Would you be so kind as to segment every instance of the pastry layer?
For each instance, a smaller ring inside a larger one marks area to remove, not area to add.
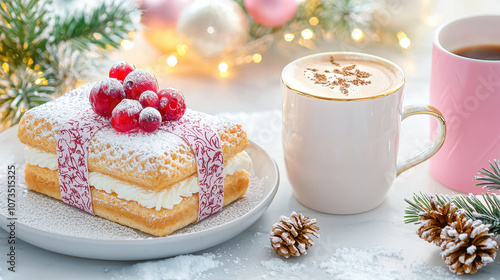
[[[152,133],[118,133],[109,125],[96,132],[89,144],[88,166],[89,170],[112,176],[144,188],[158,191],[196,173],[196,163],[194,155],[190,147],[186,142],[176,135],[159,130]],[[87,97],[93,84],[86,84],[66,94],[55,100],[32,109],[25,113],[19,124],[18,135],[21,142],[28,145],[53,154],[56,154],[56,137],[61,126],[80,112],[91,108]],[[231,158],[246,148],[248,144],[246,134],[240,125],[221,118],[187,109],[186,114],[192,116],[201,118],[218,132],[222,142],[224,160]]]
[[[116,196],[97,189],[91,186],[93,210],[96,215],[107,219],[139,230],[157,236],[165,236],[176,230],[195,222],[198,217],[198,194],[185,198],[171,209],[162,208],[161,210],[149,209],[142,206],[138,203],[133,201],[127,201]],[[26,163],[25,173],[26,185],[30,188],[36,191],[52,197],[61,200],[59,184],[58,172],[50,169],[31,165]],[[236,172],[232,175],[226,175],[224,182],[224,206],[243,196],[246,192],[249,182],[249,173],[243,170]]]
[[[89,172],[89,184],[100,190],[110,193],[114,193],[120,198],[137,202],[141,205],[147,208],[154,208],[157,210],[164,208],[170,209],[175,205],[180,203],[184,197],[188,197],[195,193],[199,192],[199,184],[197,174],[191,176],[174,184],[174,186],[165,189],[161,191],[147,190],[140,187],[97,172]],[[58,170],[57,155],[42,151],[38,149],[26,146],[24,150],[27,163],[31,165],[54,170]],[[223,175],[231,175],[238,171],[245,170],[249,171],[252,170],[252,163],[250,158],[247,153],[244,151],[226,161]]]

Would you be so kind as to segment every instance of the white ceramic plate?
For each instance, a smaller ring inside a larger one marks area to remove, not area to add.
[[[24,183],[24,163],[23,146],[17,138],[17,127],[13,127],[0,134],[0,182],[7,182],[7,168],[11,165],[16,166],[16,194],[15,231],[16,237],[34,245],[52,251],[73,256],[106,260],[141,260],[167,257],[199,251],[216,245],[226,241],[242,232],[256,221],[266,210],[277,192],[279,181],[279,174],[276,164],[264,150],[252,142],[246,150],[253,160],[254,168],[249,188],[245,197],[223,208],[221,212],[193,225],[181,229],[166,237],[154,237],[98,217],[90,215],[56,200],[27,189]],[[9,219],[7,200],[7,187],[1,187],[0,192],[0,226],[7,231]]]

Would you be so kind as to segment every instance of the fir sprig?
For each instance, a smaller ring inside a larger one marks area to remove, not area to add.
[[[413,194],[413,201],[406,199],[405,200],[409,205],[405,210],[404,222],[407,223],[419,224],[419,214],[430,209],[430,202],[432,199],[436,199],[438,205],[442,206],[450,201],[459,209],[465,210],[465,215],[472,220],[481,220],[483,224],[490,225],[490,231],[496,235],[500,235],[500,199],[496,194],[488,193],[481,194],[481,196],[484,201],[472,194],[468,195],[458,195],[451,197],[441,194],[432,195],[427,193]]]
[[[482,201],[476,196],[470,193],[468,196],[462,195],[454,196],[453,201],[457,206],[457,207],[465,210],[467,215],[470,219],[477,220],[481,220],[483,224],[486,224],[490,225],[490,231],[496,235],[500,235],[500,201],[499,197],[495,194],[491,193],[481,193]]]
[[[490,231],[496,235],[500,235],[500,197],[493,193],[488,192],[477,196],[472,194],[466,195],[457,195],[450,197],[446,195],[440,194],[433,195],[425,193],[413,194],[413,201],[406,199],[404,200],[409,204],[405,210],[404,223],[410,223],[419,224],[419,214],[429,210],[431,200],[436,199],[438,205],[442,206],[450,201],[459,209],[465,210],[465,215],[472,220],[481,220],[483,224],[489,225]],[[490,162],[491,171],[484,168],[479,173],[484,177],[476,177],[476,180],[486,181],[476,185],[481,185],[490,190],[498,190],[500,185],[499,161]]]
[[[101,1],[98,5],[86,12],[79,11],[75,12],[71,12],[70,17],[63,14],[57,14],[54,19],[52,34],[53,38],[53,43],[57,44],[66,41],[70,41],[78,50],[86,50],[91,46],[106,50],[107,49],[115,49],[119,47],[122,39],[128,37],[128,33],[136,29],[136,24],[133,19],[128,19],[132,16],[137,16],[137,8],[133,5],[124,1]]]
[[[353,29],[357,28],[367,31],[371,30],[373,27],[373,1],[363,0],[337,0],[333,1],[325,1],[324,8],[320,13],[320,15],[323,20],[323,28],[330,31],[333,36],[342,38],[349,37]]]
[[[475,180],[482,181],[484,181],[476,184],[476,185],[481,186],[490,190],[500,190],[500,172],[499,161],[495,159],[492,163],[490,160],[489,164],[491,169],[491,171],[483,167],[482,170],[477,173],[483,176],[477,176],[476,175]]]
[[[0,122],[9,125],[17,124],[25,111],[51,100],[76,84],[77,80],[88,78],[88,69],[100,61],[110,51],[119,47],[122,39],[129,38],[129,34],[137,29],[141,14],[133,0],[100,1],[95,5],[87,5],[79,9],[75,9],[71,6],[67,6],[61,10],[52,0],[10,0],[0,2]]]
[[[27,0],[13,0],[11,1],[1,1],[0,4],[0,59],[3,65],[7,64],[9,67],[3,66],[4,72],[15,71],[18,67],[23,68],[25,64],[34,68],[39,63],[38,59],[43,56],[46,44],[49,37],[45,34],[48,29],[47,13],[49,4],[47,1]]]
[[[427,211],[432,208],[430,207],[431,200],[436,199],[437,205],[442,206],[451,200],[449,196],[441,194],[433,195],[426,193],[422,193],[418,194],[413,194],[413,201],[406,199],[405,200],[409,205],[405,210],[404,222],[409,223],[420,224],[419,218],[419,214]]]
[[[54,90],[53,86],[48,86],[35,83],[42,76],[26,67],[22,71],[19,67],[19,71],[14,74],[7,72],[2,73],[1,77],[3,81],[8,81],[7,85],[1,81],[0,86],[0,91],[5,93],[0,95],[0,108],[3,112],[3,118],[11,120],[13,122],[18,122],[25,110],[19,110],[16,108],[31,108],[42,104],[53,99],[52,98],[51,94]],[[16,75],[18,73],[22,74],[20,76]]]

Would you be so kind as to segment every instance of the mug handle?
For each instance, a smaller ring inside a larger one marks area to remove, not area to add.
[[[402,121],[408,117],[419,114],[428,114],[434,117],[438,120],[438,130],[431,144],[423,150],[417,154],[413,155],[401,162],[398,162],[396,171],[398,176],[400,174],[404,171],[423,162],[432,156],[440,149],[444,142],[446,134],[446,125],[445,120],[443,116],[439,110],[432,106],[428,105],[412,105],[404,108],[402,115]]]

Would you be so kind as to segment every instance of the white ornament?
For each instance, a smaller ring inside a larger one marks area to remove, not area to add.
[[[190,51],[194,51],[199,55],[205,58],[216,58],[220,57],[225,53],[237,48],[246,42],[248,38],[248,24],[245,13],[240,6],[231,0],[197,0],[187,7],[182,13],[178,22],[178,31],[183,37]]]

